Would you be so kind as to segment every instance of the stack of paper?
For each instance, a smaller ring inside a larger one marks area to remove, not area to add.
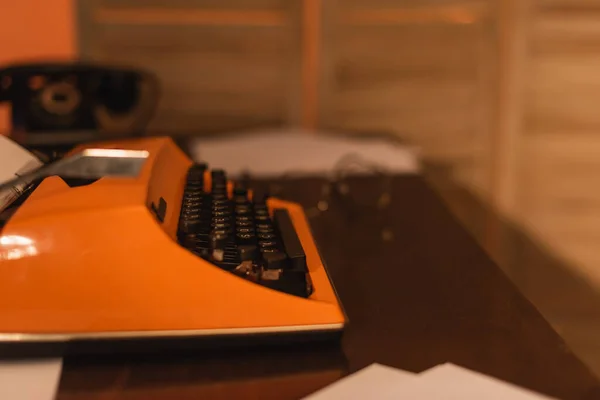
[[[0,135],[0,183],[13,179],[18,175],[23,174],[41,166],[42,162],[32,154],[17,144],[6,137]],[[0,211],[8,204],[14,200],[24,189],[28,182],[13,186],[12,190],[7,190],[0,193]]]
[[[422,373],[416,374],[377,364],[372,365],[333,384],[305,398],[305,400],[334,400],[371,399],[375,400],[386,399],[407,399],[418,400],[425,399],[446,400],[453,399],[469,400],[473,399],[500,400],[546,400],[550,398],[482,374],[462,368],[452,364],[445,364],[437,366]]]
[[[290,174],[297,176],[322,175],[330,172],[346,159],[352,158],[359,160],[361,164],[373,164],[388,173],[401,174],[418,174],[420,170],[419,150],[415,147],[402,145],[381,139],[360,139],[338,135],[331,135],[291,128],[292,129],[276,129],[235,134],[219,138],[198,138],[191,143],[190,152],[195,160],[206,162],[213,168],[224,168],[230,177],[235,177],[247,172],[254,176],[269,177]],[[365,171],[354,167],[353,172],[360,173]]]

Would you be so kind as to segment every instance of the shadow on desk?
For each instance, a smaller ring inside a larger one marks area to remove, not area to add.
[[[261,399],[296,398],[299,394],[305,396],[337,380],[347,373],[347,363],[339,344],[325,343],[317,345],[303,346],[259,347],[240,350],[210,350],[199,353],[166,355],[105,356],[101,358],[88,356],[70,357],[65,360],[64,372],[60,385],[61,390],[57,399],[108,399],[112,398],[127,399],[176,399],[222,399],[228,398]]]

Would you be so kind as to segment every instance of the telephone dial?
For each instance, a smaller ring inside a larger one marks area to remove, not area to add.
[[[81,62],[59,62],[55,63],[36,63],[8,66],[0,69],[0,102],[10,102],[12,106],[12,125],[11,134],[15,140],[24,145],[31,144],[50,144],[66,140],[75,143],[85,141],[85,132],[106,133],[115,136],[119,134],[132,135],[141,134],[153,115],[158,102],[159,92],[158,80],[154,75],[146,71],[135,69]]]

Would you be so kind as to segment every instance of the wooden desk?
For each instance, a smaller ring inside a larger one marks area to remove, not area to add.
[[[184,357],[151,357],[132,359],[66,359],[58,399],[221,399],[240,398],[263,399],[293,399],[307,395],[348,373],[377,362],[417,372],[445,362],[451,362],[563,399],[600,399],[600,383],[569,350],[564,342],[461,227],[420,177],[403,176],[393,179],[392,206],[381,213],[363,213],[345,203],[333,202],[328,211],[310,219],[313,230],[350,320],[350,324],[340,346],[317,346],[204,353]],[[314,206],[321,197],[322,180],[305,179],[277,183],[283,195],[308,207]],[[351,184],[351,192],[366,198],[381,190],[381,180],[359,179]],[[392,231],[393,240],[382,240],[382,228]]]

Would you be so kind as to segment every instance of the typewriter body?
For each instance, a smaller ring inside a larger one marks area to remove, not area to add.
[[[302,208],[296,204],[263,195],[229,181],[224,171],[210,169],[205,165],[193,163],[171,139],[160,137],[88,144],[75,148],[70,155],[88,149],[143,150],[149,154],[136,177],[102,177],[98,179],[70,179],[56,175],[33,181],[21,195],[0,213],[0,343],[4,345],[95,343],[151,339],[223,339],[283,335],[340,334],[347,320],[318,251]]]

